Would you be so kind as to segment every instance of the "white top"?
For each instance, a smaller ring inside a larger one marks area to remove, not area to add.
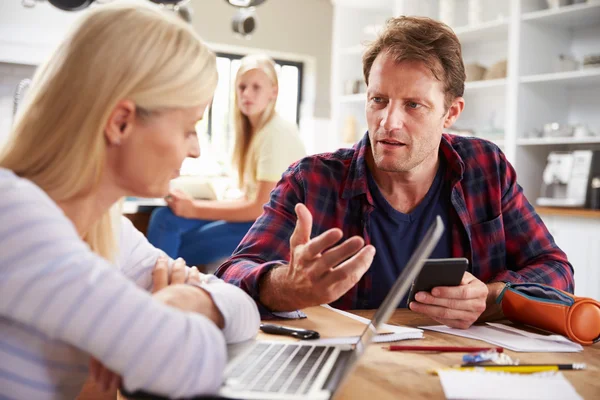
[[[290,165],[306,156],[306,151],[299,134],[298,127],[293,123],[286,120],[276,113],[269,122],[260,130],[256,133],[256,137],[253,139],[246,162],[244,185],[244,191],[248,199],[253,200],[256,195],[258,181],[278,182],[283,174]],[[250,165],[255,165],[254,175],[251,172]]]
[[[122,376],[124,387],[129,391],[144,390],[173,397],[185,397],[216,392],[220,385],[226,361],[226,342],[236,342],[252,338],[257,333],[260,321],[255,302],[241,290],[212,276],[206,276],[201,287],[209,292],[224,317],[225,327],[223,332],[209,319],[200,314],[183,312],[154,300],[148,290],[152,287],[152,271],[158,256],[164,253],[154,248],[124,217],[121,224],[120,251],[116,267],[91,251],[79,237],[74,226],[57,205],[38,187],[30,181],[16,176],[11,171],[0,168],[0,316],[0,399],[73,399],[80,391],[88,374],[89,353],[109,368]]]

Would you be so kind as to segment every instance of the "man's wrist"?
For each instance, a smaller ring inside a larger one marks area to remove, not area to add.
[[[291,288],[287,288],[287,273],[289,266],[286,264],[280,264],[273,267],[260,278],[258,285],[259,300],[262,305],[271,311],[291,311],[287,309],[289,296],[288,290],[292,290]],[[285,293],[288,293],[287,297]],[[291,309],[296,310],[296,308]]]
[[[488,287],[488,295],[486,301],[486,310],[482,314],[479,319],[479,321],[488,321],[502,319],[504,316],[502,310],[501,304],[497,304],[497,300],[500,295],[506,284],[505,282],[493,282],[485,285]]]

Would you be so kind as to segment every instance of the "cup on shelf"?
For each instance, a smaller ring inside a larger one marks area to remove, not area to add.
[[[566,72],[570,71],[577,70],[579,66],[579,62],[571,55],[560,54],[556,60],[555,59],[554,68],[555,72]]]
[[[587,125],[583,124],[578,124],[574,126],[573,131],[573,137],[578,138],[583,138],[591,136],[593,136],[593,134],[589,129]]]

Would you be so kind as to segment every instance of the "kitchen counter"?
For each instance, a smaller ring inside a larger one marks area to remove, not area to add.
[[[537,213],[543,215],[554,215],[568,217],[591,218],[596,218],[600,219],[600,210],[596,210],[577,208],[548,207],[535,207]]]

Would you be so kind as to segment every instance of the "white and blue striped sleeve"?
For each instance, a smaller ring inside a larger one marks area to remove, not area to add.
[[[224,318],[225,324],[223,331],[227,343],[235,343],[251,339],[257,334],[260,323],[260,315],[254,300],[238,287],[224,282],[213,275],[203,275],[202,283],[198,285],[209,293]],[[118,263],[123,273],[128,276],[139,286],[150,291],[152,287],[152,274],[157,258],[164,253],[149,243],[142,233],[135,228],[129,219],[123,217],[121,221],[120,245],[121,249]],[[172,264],[172,260],[168,261]]]
[[[149,293],[140,289],[113,266],[90,250],[79,238],[73,225],[43,191],[29,181],[0,174],[0,289],[0,318],[6,318],[28,326],[51,338],[65,342],[94,356],[110,369],[122,375],[125,388],[132,391],[145,390],[162,395],[181,397],[215,393],[220,385],[226,360],[226,349],[223,334],[212,321],[200,314],[186,313],[167,306],[153,299]]]

